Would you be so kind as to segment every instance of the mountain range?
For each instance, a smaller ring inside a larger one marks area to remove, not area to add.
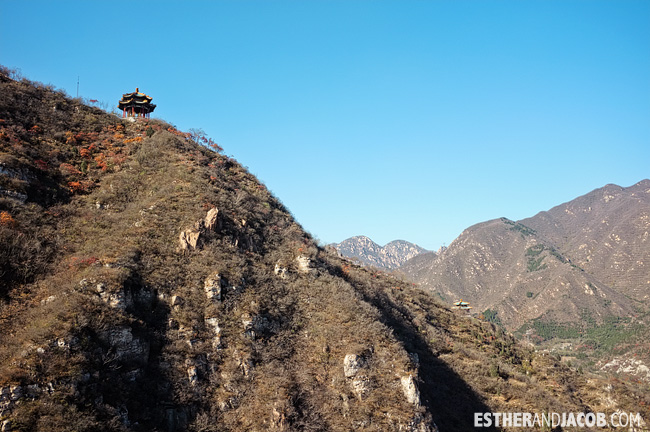
[[[364,268],[317,244],[270,191],[234,159],[197,143],[194,137],[161,120],[120,119],[42,84],[14,79],[6,68],[0,68],[0,407],[0,431],[83,431],[203,431],[465,431],[474,429],[474,412],[639,412],[649,418],[650,394],[637,384],[579,372],[561,363],[557,356],[536,352],[493,324],[451,310],[428,291],[374,269]],[[518,224],[501,220],[507,234],[528,241]],[[604,310],[626,307],[615,298]],[[548,249],[541,253],[552,267]],[[610,285],[594,280],[598,290]],[[520,430],[490,427],[485,430]]]
[[[529,218],[518,221],[501,218],[478,224],[467,229],[440,254],[424,254],[413,258],[400,267],[400,271],[449,303],[462,298],[489,319],[529,340],[570,339],[575,345],[569,354],[575,357],[579,345],[600,349],[602,354],[611,355],[615,347],[642,357],[650,364],[649,350],[633,348],[645,339],[650,302],[650,180],[643,180],[630,187],[608,185]],[[642,367],[639,374],[646,375]]]
[[[428,251],[418,245],[402,240],[394,240],[382,247],[366,236],[355,236],[338,243],[332,245],[342,256],[353,259],[356,259],[364,265],[375,267],[379,269],[390,270],[396,269],[410,259]]]

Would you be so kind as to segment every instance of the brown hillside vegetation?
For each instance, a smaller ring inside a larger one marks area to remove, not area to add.
[[[571,372],[552,357],[535,354],[492,325],[451,312],[418,287],[348,263],[331,250],[320,248],[277,199],[236,161],[194,142],[190,136],[161,121],[129,122],[85,105],[41,84],[12,80],[4,70],[0,75],[0,335],[0,426],[7,431],[429,431],[472,431],[475,411],[573,412],[625,410],[648,418],[648,390]]]

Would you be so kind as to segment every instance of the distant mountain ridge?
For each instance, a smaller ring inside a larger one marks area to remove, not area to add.
[[[399,269],[418,283],[436,292],[448,301],[461,297],[474,303],[477,311],[492,309],[497,311],[503,324],[513,330],[530,320],[544,316],[559,322],[579,321],[587,309],[598,321],[606,316],[630,316],[650,298],[650,249],[648,245],[650,226],[650,180],[644,180],[628,188],[609,185],[529,218],[517,222],[502,218],[477,224],[467,229],[438,255],[425,254],[410,260]]]
[[[355,258],[365,265],[372,266],[382,269],[391,270],[395,269],[403,264],[411,258],[429,251],[413,243],[402,240],[394,240],[382,247],[366,236],[355,236],[333,245],[340,254],[349,258]]]
[[[468,228],[438,255],[424,254],[407,261],[399,270],[414,281],[437,294],[448,304],[461,298],[471,303],[475,312],[483,312],[486,318],[532,341],[549,341],[556,338],[576,341],[571,355],[588,345],[598,356],[609,355],[615,348],[625,355],[637,350],[633,341],[642,341],[650,314],[650,180],[643,180],[627,188],[610,184],[529,218],[517,221],[502,218],[480,223]],[[650,353],[638,353],[650,361]]]

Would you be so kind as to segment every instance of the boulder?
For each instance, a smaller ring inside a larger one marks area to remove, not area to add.
[[[200,245],[201,230],[197,227],[193,227],[185,230],[180,233],[179,237],[179,241],[180,245],[179,247],[181,251],[192,250],[197,249]]]
[[[207,230],[214,231],[218,228],[218,216],[219,210],[215,207],[213,207],[213,208],[209,210],[204,220],[204,226]]]
[[[219,273],[215,272],[207,278],[204,282],[204,289],[207,299],[213,301],[221,301],[221,277]]]
[[[350,378],[356,376],[359,371],[365,366],[365,359],[357,354],[347,354],[344,359],[344,373],[346,378]]]

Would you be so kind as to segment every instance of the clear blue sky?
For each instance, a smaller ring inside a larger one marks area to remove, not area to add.
[[[200,127],[265,183],[286,205],[304,227],[323,242],[333,242],[364,233],[380,244],[402,238],[432,249],[449,243],[471,224],[499,217],[522,219],[612,182],[626,187],[650,176],[650,2],[629,0],[361,1],[52,1],[0,0],[0,64],[19,69],[26,78],[51,84],[75,97],[78,75],[80,96],[116,104],[121,95],[138,87],[159,105],[154,114],[184,130]]]

